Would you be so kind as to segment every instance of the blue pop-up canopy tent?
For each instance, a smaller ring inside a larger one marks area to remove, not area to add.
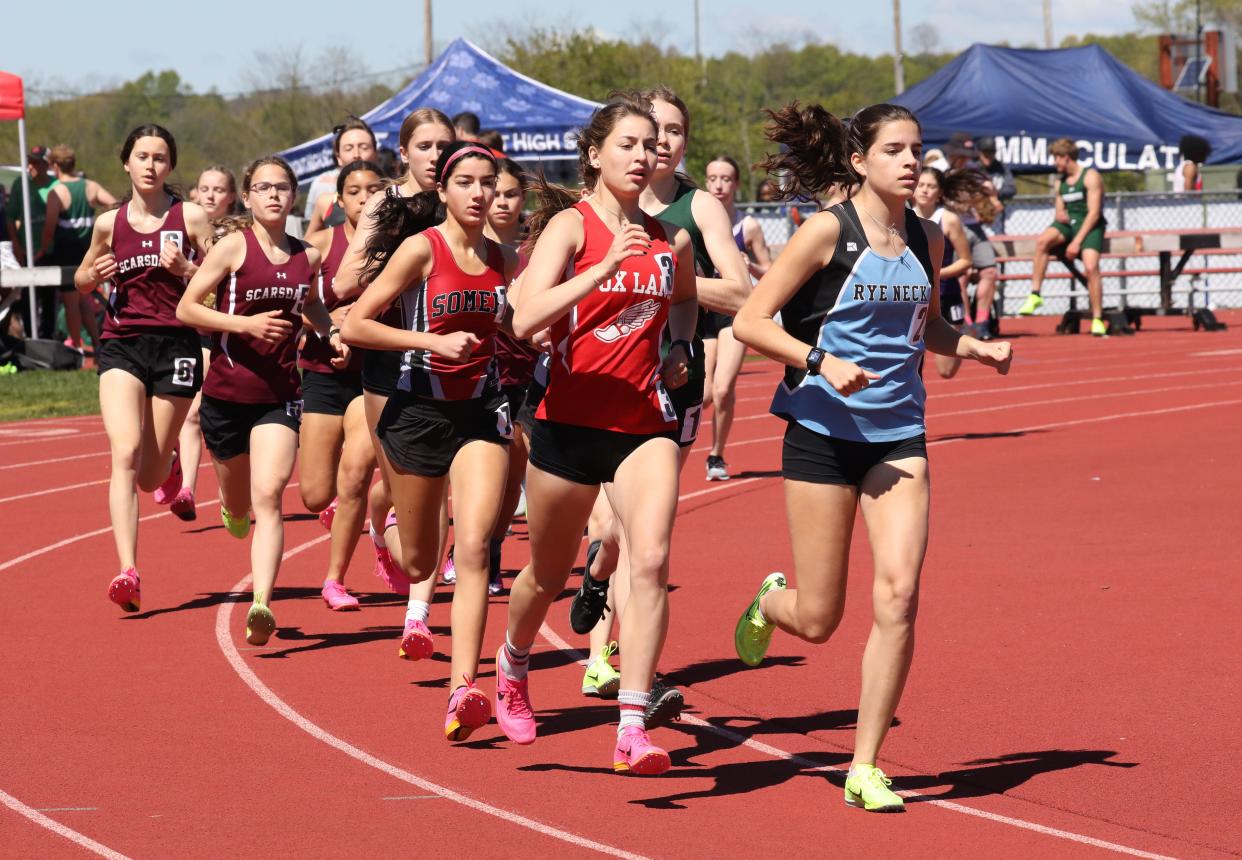
[[[599,104],[556,89],[514,71],[467,40],[458,37],[427,69],[392,97],[362,116],[375,132],[381,144],[397,149],[399,128],[406,115],[419,108],[437,108],[451,116],[467,110],[478,115],[484,128],[499,130],[503,134],[506,154],[520,161],[577,158],[575,135]],[[303,182],[336,166],[331,150],[332,134],[328,134],[281,152]]]
[[[922,124],[925,148],[944,145],[955,131],[996,138],[998,158],[1016,171],[1045,172],[1053,165],[1047,146],[1057,138],[1068,137],[1080,143],[1082,161],[1101,170],[1172,170],[1179,164],[1178,141],[1189,132],[1206,138],[1213,145],[1208,164],[1242,162],[1242,118],[1180,98],[1138,74],[1095,45],[1057,50],[1016,49],[975,44],[939,71],[891,100],[913,110]]]

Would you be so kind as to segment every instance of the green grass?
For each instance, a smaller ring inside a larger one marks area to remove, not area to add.
[[[99,414],[98,378],[94,369],[75,371],[26,371],[11,375],[0,376],[0,422],[37,418]]]

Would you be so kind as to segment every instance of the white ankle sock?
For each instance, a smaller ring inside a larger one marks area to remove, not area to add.
[[[412,596],[407,602],[406,622],[419,621],[426,623],[429,617],[429,602],[416,599]]]
[[[499,652],[499,669],[510,679],[514,681],[524,680],[527,676],[529,668],[529,662],[530,648],[520,649],[514,646],[506,635],[506,644]]]
[[[376,531],[372,523],[368,522],[368,527],[370,536],[377,549],[385,549],[387,548],[385,539],[382,533]]]

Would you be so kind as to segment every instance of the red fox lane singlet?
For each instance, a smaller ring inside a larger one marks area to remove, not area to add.
[[[466,361],[460,363],[439,357],[429,350],[412,350],[407,352],[398,386],[400,390],[436,400],[470,400],[482,396],[489,383],[495,388],[495,337],[506,308],[507,294],[503,254],[498,244],[487,239],[487,268],[476,276],[462,271],[444,237],[435,226],[422,232],[432,247],[432,268],[427,280],[402,296],[408,328],[413,331],[440,335],[464,331],[475,334],[481,341]]]
[[[298,366],[304,370],[322,373],[357,373],[361,371],[362,359],[361,350],[351,350],[351,357],[347,366],[339,371],[329,363],[337,355],[327,340],[321,337],[314,331],[308,331],[298,361]],[[337,298],[333,290],[333,283],[350,241],[346,238],[344,224],[331,227],[332,237],[328,252],[321,264],[317,286],[318,295],[327,310],[331,311],[346,303]]]
[[[658,378],[660,336],[667,322],[674,282],[675,256],[660,222],[644,215],[644,227],[652,241],[648,253],[626,259],[616,274],[589,294],[551,327],[553,348],[547,392],[537,412],[537,418],[555,422],[633,434],[659,433],[675,429],[677,418],[663,385]],[[575,256],[573,274],[580,274],[604,258],[615,237],[587,201],[574,204],[583,217],[584,242],[581,251]]]
[[[176,200],[170,207],[160,228],[150,233],[140,232],[130,225],[128,218],[129,202],[124,203],[116,213],[110,250],[117,262],[117,273],[112,277],[113,288],[108,305],[102,337],[130,337],[152,330],[184,329],[176,316],[176,309],[187,282],[160,265],[161,248],[165,242],[171,240],[177,243],[188,260],[193,260],[195,253],[186,232],[182,202]]]
[[[285,403],[300,399],[300,378],[297,367],[297,333],[302,323],[302,311],[312,283],[312,270],[304,245],[295,237],[286,237],[292,252],[288,261],[281,264],[271,263],[251,228],[244,231],[246,251],[242,266],[217,287],[216,309],[240,317],[280,310],[280,317],[294,324],[293,332],[284,340],[274,343],[235,333],[214,332],[211,362],[203,388],[204,396],[241,403]]]

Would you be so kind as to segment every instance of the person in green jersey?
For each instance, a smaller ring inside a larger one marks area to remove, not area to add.
[[[41,244],[43,251],[42,264],[77,268],[89,248],[96,209],[109,209],[117,204],[116,198],[96,181],[77,176],[75,151],[67,145],[61,144],[52,148],[48,157],[51,173],[58,181],[49,191]],[[93,295],[79,294],[71,282],[60,287],[61,299],[64,305],[68,344],[82,349],[81,328],[85,325],[92,344],[97,345],[99,334]]]
[[[1092,315],[1091,334],[1097,336],[1106,336],[1108,327],[1103,318],[1100,258],[1104,245],[1106,223],[1103,213],[1103,183],[1098,170],[1081,166],[1077,159],[1079,146],[1067,137],[1053,141],[1050,147],[1056,171],[1061,177],[1055,200],[1055,220],[1038,238],[1034,255],[1031,291],[1019,313],[1032,316],[1043,304],[1041,289],[1049,258],[1054,249],[1065,243],[1064,255],[1067,260],[1073,261],[1081,257],[1088,283],[1089,302]]]

